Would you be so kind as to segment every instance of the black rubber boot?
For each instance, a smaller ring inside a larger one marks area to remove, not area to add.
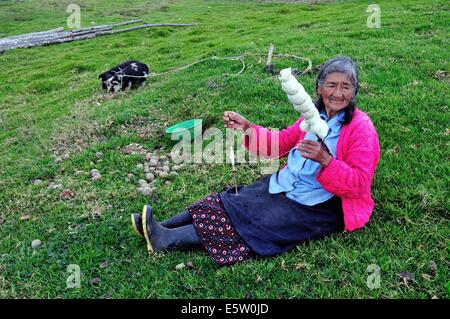
[[[202,247],[201,241],[192,223],[190,224],[171,229],[161,226],[153,217],[152,211],[150,206],[146,204],[142,217],[144,237],[146,238],[148,252],[151,253],[163,250],[183,250],[198,249]]]
[[[134,232],[139,236],[143,238],[144,238],[143,230],[142,225],[142,219],[140,214],[134,213],[135,214],[131,214],[131,221]]]
[[[183,211],[183,212],[172,217],[161,222],[160,225],[167,228],[173,228],[182,226],[190,224],[193,222],[191,214],[186,210]]]

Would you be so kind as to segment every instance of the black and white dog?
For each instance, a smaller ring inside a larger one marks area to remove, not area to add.
[[[99,75],[102,82],[102,88],[109,92],[117,92],[121,90],[131,89],[132,86],[136,84],[145,85],[145,82],[149,74],[149,67],[145,64],[138,61],[127,61]]]

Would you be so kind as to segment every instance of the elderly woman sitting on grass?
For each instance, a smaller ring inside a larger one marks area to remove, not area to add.
[[[357,108],[354,99],[358,91],[358,74],[356,64],[348,57],[335,57],[322,65],[316,82],[317,100],[315,105],[329,129],[323,140],[331,153],[326,152],[313,133],[304,133],[299,127],[304,118],[300,117],[294,124],[279,132],[269,130],[251,123],[238,113],[224,112],[225,127],[236,129],[251,129],[252,134],[245,139],[245,147],[260,156],[280,157],[284,154],[288,155],[287,165],[272,175],[266,176],[248,186],[240,187],[238,196],[232,188],[220,193],[213,193],[188,207],[182,213],[160,223],[155,220],[150,205],[145,205],[142,214],[132,214],[132,222],[135,230],[145,238],[149,252],[170,249],[186,249],[205,248],[215,262],[221,265],[230,265],[257,256],[268,256],[282,253],[303,242],[337,232],[350,231],[363,227],[369,220],[374,207],[374,202],[371,196],[371,184],[379,158],[380,149],[376,130],[368,115]],[[279,150],[278,154],[270,154],[271,139],[278,139]],[[257,147],[262,138],[268,145],[264,154]]]

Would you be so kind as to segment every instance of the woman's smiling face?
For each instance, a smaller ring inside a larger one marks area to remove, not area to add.
[[[355,92],[355,89],[351,81],[346,74],[342,73],[335,72],[330,74],[326,77],[322,86],[319,85],[318,94],[321,95],[324,103],[328,118],[330,118],[343,109],[346,108],[354,96]]]

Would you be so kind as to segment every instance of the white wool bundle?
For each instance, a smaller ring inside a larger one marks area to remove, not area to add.
[[[280,71],[279,79],[283,90],[287,95],[289,100],[293,105],[296,110],[300,112],[304,118],[300,126],[303,131],[308,132],[310,131],[316,134],[323,139],[327,135],[329,128],[325,121],[321,119],[317,109],[313,103],[310,97],[303,87],[291,73],[291,67]]]

